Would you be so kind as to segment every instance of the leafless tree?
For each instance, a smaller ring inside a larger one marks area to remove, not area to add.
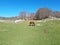
[[[43,19],[48,18],[49,14],[50,15],[51,12],[52,11],[47,8],[40,8],[37,12],[35,16],[37,20],[38,19]]]

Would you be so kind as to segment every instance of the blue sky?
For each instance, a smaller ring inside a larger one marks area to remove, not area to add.
[[[0,0],[0,16],[5,17],[13,17],[11,16],[15,17],[13,16],[18,16],[20,12],[24,11],[28,12],[32,13],[30,12],[35,12],[40,8],[48,8],[54,11],[60,11],[60,0]]]

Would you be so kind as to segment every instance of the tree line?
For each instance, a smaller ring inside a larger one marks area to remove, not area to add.
[[[17,15],[19,16],[12,17],[6,18],[8,17],[0,17],[0,19],[9,20],[14,20],[18,19],[31,20],[41,20],[47,18],[51,17],[49,16],[53,17],[60,18],[60,12],[58,11],[53,11],[47,8],[39,8],[36,13],[28,13],[24,11],[19,13],[21,14]]]

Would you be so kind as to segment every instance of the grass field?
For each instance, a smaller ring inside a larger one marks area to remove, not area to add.
[[[0,45],[60,45],[60,21],[54,20],[55,21],[50,21],[39,23],[41,25],[37,26],[38,25],[34,26],[28,26],[28,22],[27,21],[20,23],[14,24],[16,23],[0,23]],[[37,23],[36,22],[36,24],[37,24]]]

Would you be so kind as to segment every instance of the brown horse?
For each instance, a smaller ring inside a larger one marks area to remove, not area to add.
[[[29,26],[35,26],[35,22],[31,21],[29,22]]]

